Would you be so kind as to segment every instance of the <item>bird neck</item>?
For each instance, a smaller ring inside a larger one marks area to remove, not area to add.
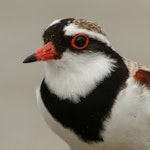
[[[45,81],[50,91],[56,95],[61,99],[59,100],[69,100],[74,103],[79,103],[81,98],[84,98],[96,88],[97,84],[103,81],[106,77],[111,76],[111,74],[116,68],[116,61],[113,59],[109,58],[105,55],[101,53],[85,54],[86,53],[82,54],[79,55],[74,53],[68,52],[67,52],[63,54],[63,58],[60,60],[54,60],[45,64],[45,69],[46,73],[45,77]]]

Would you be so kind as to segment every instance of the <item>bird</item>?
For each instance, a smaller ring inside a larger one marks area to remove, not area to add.
[[[63,18],[53,21],[44,31],[43,36],[44,46],[36,51],[25,59],[22,63],[27,63],[41,61],[44,63],[45,74],[43,80],[40,85],[36,90],[37,99],[37,103],[47,123],[54,132],[69,145],[69,149],[74,150],[150,150],[150,70],[142,64],[122,56],[111,46],[111,44],[102,28],[96,23],[87,19],[73,18]]]

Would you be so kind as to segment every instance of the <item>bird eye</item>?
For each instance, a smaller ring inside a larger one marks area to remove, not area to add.
[[[89,39],[87,35],[85,34],[78,34],[74,36],[71,41],[71,46],[76,49],[78,50],[82,50],[82,49],[86,48],[89,42]]]

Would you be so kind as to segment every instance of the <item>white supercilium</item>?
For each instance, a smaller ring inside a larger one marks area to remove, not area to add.
[[[86,34],[90,37],[102,42],[107,44],[107,46],[110,46],[110,43],[106,36],[105,36],[102,34],[98,33],[85,29],[80,28],[76,25],[72,23],[68,25],[64,28],[65,35],[72,36],[76,35],[77,34],[82,33]]]

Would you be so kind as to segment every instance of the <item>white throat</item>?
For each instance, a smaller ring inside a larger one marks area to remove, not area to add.
[[[77,103],[80,101],[80,97],[86,97],[92,90],[96,88],[97,84],[104,80],[107,76],[111,75],[111,73],[114,69],[116,67],[115,64],[116,61],[101,53],[90,53],[78,54],[68,51],[66,51],[60,60],[52,60],[48,62],[45,63],[45,69],[46,73],[45,78],[45,83],[46,81],[48,87],[52,93],[53,93],[58,97],[63,100],[67,99],[75,103]]]

